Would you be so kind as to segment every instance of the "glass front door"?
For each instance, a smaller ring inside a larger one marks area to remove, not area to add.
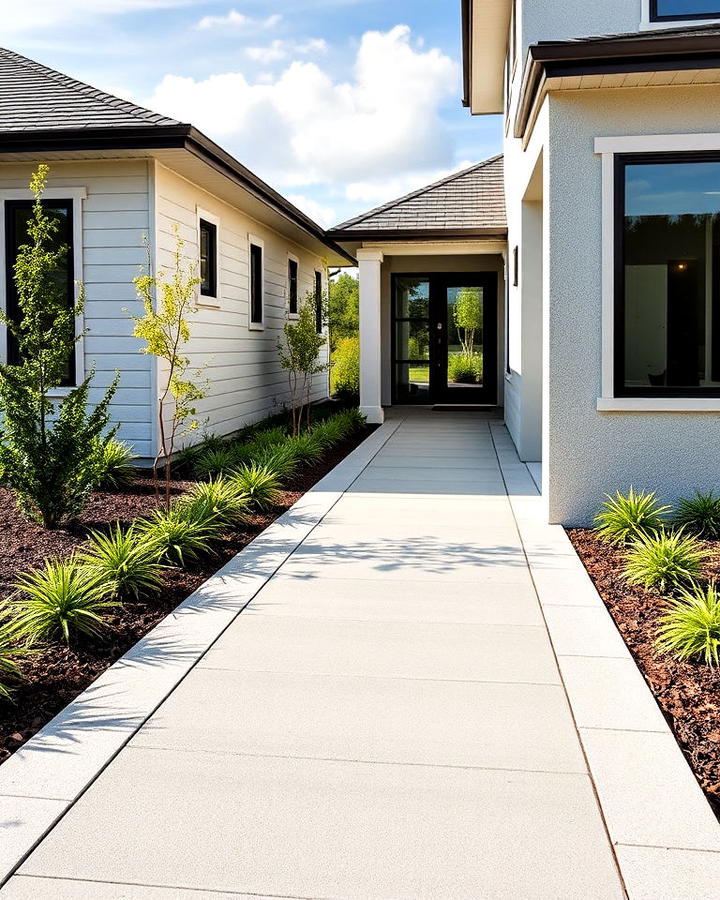
[[[497,296],[497,277],[495,273],[464,274],[453,273],[424,276],[395,276],[393,280],[393,402],[400,404],[412,403],[425,404],[496,404],[497,334],[496,318]]]

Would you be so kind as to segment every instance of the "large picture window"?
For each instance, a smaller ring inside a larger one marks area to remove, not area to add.
[[[720,0],[650,0],[650,15],[651,21],[667,21],[720,18]]]
[[[720,396],[720,156],[654,154],[617,157],[615,361],[615,394],[620,396]]]
[[[19,323],[20,315],[17,289],[14,277],[14,267],[20,246],[28,243],[28,224],[32,216],[33,200],[6,200],[5,205],[6,270],[5,274],[6,294],[6,314],[11,321]],[[46,213],[59,223],[54,238],[54,250],[64,245],[67,249],[60,269],[55,273],[55,277],[63,289],[68,308],[74,307],[73,234],[73,200],[49,200],[42,202]],[[20,361],[17,340],[7,328],[7,362],[15,365]],[[68,347],[68,357],[64,385],[74,385],[76,375],[74,345]]]

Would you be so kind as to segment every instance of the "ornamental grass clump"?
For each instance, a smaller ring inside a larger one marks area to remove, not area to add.
[[[674,520],[677,525],[684,527],[686,531],[703,540],[720,540],[720,497],[712,492],[706,494],[698,492],[692,498],[688,499],[681,498],[678,503],[678,508]]]
[[[22,575],[15,586],[17,592],[10,602],[9,608],[13,631],[20,637],[32,640],[49,641],[60,638],[66,645],[75,636],[96,636],[103,626],[103,613],[119,605],[117,599],[108,597],[110,586],[101,580],[96,573],[82,565],[76,555],[66,559],[51,559],[46,561],[44,567]]]
[[[136,470],[132,464],[134,458],[131,448],[125,443],[114,438],[108,440],[95,442],[95,451],[98,456],[96,489],[103,491],[116,491],[126,487],[131,483]]]
[[[249,501],[232,480],[219,475],[218,477],[196,485],[176,503],[176,509],[188,519],[195,520],[216,522],[224,528],[234,527],[245,517],[249,508]]]
[[[258,455],[254,462],[259,466],[268,468],[276,474],[279,479],[286,479],[291,477],[298,471],[300,464],[297,454],[291,445],[285,443],[268,448]]]
[[[316,463],[321,459],[323,452],[323,448],[320,438],[319,440],[312,431],[299,434],[288,439],[286,445],[294,453],[296,458],[301,465],[312,465]]]
[[[625,573],[628,583],[635,584],[662,592],[671,591],[690,583],[702,575],[702,568],[710,553],[694,538],[683,533],[682,529],[667,531],[663,529],[655,534],[638,533],[626,555],[625,564]]]
[[[699,660],[711,666],[718,665],[720,654],[720,596],[714,583],[704,586],[694,585],[689,589],[683,591],[677,599],[672,601],[669,610],[661,619],[656,643],[659,650],[673,655],[681,661],[692,660]]]
[[[660,530],[665,526],[670,507],[659,505],[654,492],[637,492],[631,487],[627,495],[617,492],[615,497],[608,496],[600,511],[594,520],[598,536],[609,543],[618,544],[626,544],[643,534],[651,534]]]
[[[268,466],[254,464],[241,467],[232,477],[233,486],[244,496],[253,507],[262,510],[268,509],[276,505],[282,498],[280,480],[276,472]]]
[[[159,592],[162,586],[161,575],[163,567],[160,561],[161,549],[132,528],[123,530],[118,523],[107,532],[92,531],[84,551],[77,556],[79,563],[97,577],[98,581],[106,586],[109,594],[118,599],[138,598]]]
[[[0,700],[10,700],[16,682],[22,678],[21,661],[33,652],[27,643],[18,642],[16,632],[8,625],[0,628]]]
[[[157,510],[149,516],[136,522],[135,527],[142,537],[157,548],[162,561],[182,567],[198,562],[201,558],[211,555],[225,527],[213,511],[204,506],[199,506],[190,511],[179,505],[174,505],[168,510]]]
[[[348,433],[349,429],[349,425],[346,421],[339,417],[333,416],[321,423],[314,426],[311,433],[322,449],[326,451],[344,440]]]
[[[211,478],[232,471],[238,462],[238,456],[235,448],[230,445],[226,445],[205,451],[197,455],[193,461],[193,469],[195,476],[202,479]]]

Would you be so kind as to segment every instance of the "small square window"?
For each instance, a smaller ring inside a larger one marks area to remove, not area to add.
[[[298,313],[298,261],[291,258],[288,261],[288,291],[289,313],[294,315]]]
[[[263,323],[263,247],[257,244],[250,244],[250,320],[251,324],[259,325]]]
[[[199,223],[200,241],[200,292],[202,296],[217,297],[217,226],[201,218]]]

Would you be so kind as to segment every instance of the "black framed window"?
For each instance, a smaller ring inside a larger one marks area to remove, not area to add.
[[[316,330],[318,334],[322,333],[324,325],[323,306],[323,296],[322,273],[316,270],[315,275],[315,308]]]
[[[20,313],[17,288],[14,277],[14,267],[20,246],[28,243],[28,224],[32,217],[33,200],[7,200],[5,204],[5,231],[6,269],[5,273],[6,293],[6,315],[14,322],[20,322]],[[68,309],[74,307],[73,204],[72,200],[49,200],[43,202],[45,212],[59,223],[53,239],[54,250],[64,245],[67,249],[61,266],[55,275],[64,293]],[[68,359],[63,385],[74,385],[76,377],[74,343],[68,349]],[[20,361],[18,343],[8,328],[7,331],[7,362],[15,365]]]
[[[250,244],[250,322],[253,324],[263,324],[263,250],[262,246],[255,244]]]
[[[298,310],[298,262],[293,259],[288,259],[288,306],[290,314],[297,314]]]
[[[217,226],[201,218],[199,223],[200,241],[200,292],[202,296],[217,297],[217,285],[218,281],[217,262]]]
[[[700,154],[619,155],[616,162],[616,205],[615,376],[615,396],[720,396],[720,155]]]
[[[720,18],[720,0],[650,0],[650,21],[667,21],[707,19]]]

